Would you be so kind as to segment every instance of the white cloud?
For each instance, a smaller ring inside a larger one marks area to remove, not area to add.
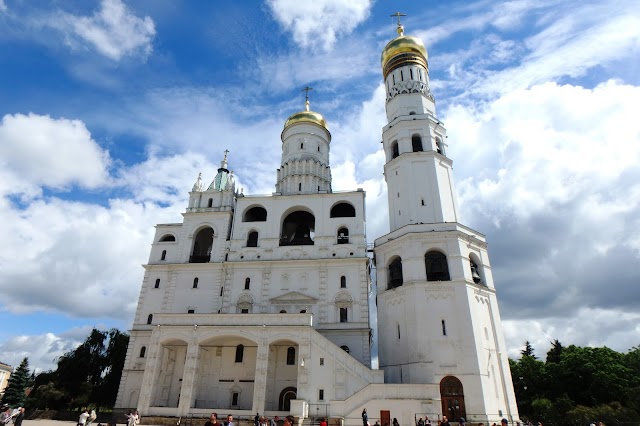
[[[8,9],[4,0],[0,0],[0,12],[6,12]]]
[[[640,183],[640,122],[634,118],[640,87],[609,81],[591,89],[550,83],[512,92],[475,110],[454,106],[444,113],[449,134],[449,154],[454,161],[463,222],[487,234],[496,285],[506,318],[572,317],[579,309],[592,307],[629,313],[639,308],[640,290],[635,284],[638,279],[637,263],[640,256]]]
[[[4,116],[0,124],[0,192],[13,194],[22,193],[34,195],[38,193],[40,186],[59,189],[74,185],[86,188],[95,188],[106,183],[108,176],[107,169],[110,163],[109,153],[103,150],[92,138],[84,123],[78,120],[54,119],[48,116],[15,114]]]
[[[363,21],[368,17],[372,4],[372,0],[352,0],[347,2],[340,0],[319,0],[309,1],[287,0],[268,0],[267,4],[270,8],[275,18],[287,31],[291,31],[295,42],[302,47],[309,48],[321,47],[325,51],[331,49],[339,36],[350,33]]]
[[[95,12],[92,16],[78,16],[61,11],[56,17],[51,18],[46,24],[63,31],[67,34],[67,43],[73,46],[87,44],[92,46],[101,54],[113,60],[118,61],[123,57],[138,54],[145,58],[152,52],[152,42],[156,32],[153,20],[148,16],[141,18],[134,15],[121,0],[102,0],[100,10]]]

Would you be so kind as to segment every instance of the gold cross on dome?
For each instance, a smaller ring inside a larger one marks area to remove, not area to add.
[[[313,88],[308,86],[305,87],[305,88],[300,91],[306,91],[305,96],[305,100],[308,101],[309,99],[309,91],[313,90]]]
[[[400,12],[396,12],[396,13],[389,16],[393,17],[397,17],[397,32],[399,36],[402,36],[404,32],[404,28],[401,23],[400,18],[402,16],[407,16],[407,15]]]

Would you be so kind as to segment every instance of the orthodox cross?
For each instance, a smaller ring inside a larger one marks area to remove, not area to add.
[[[305,88],[300,91],[306,91],[305,96],[305,100],[308,101],[309,99],[309,91],[313,90],[313,88],[308,86],[305,87]]]
[[[401,16],[405,16],[407,15],[400,12],[396,12],[396,13],[389,16],[393,17],[396,16],[397,18],[397,32],[399,36],[402,36],[404,32],[404,29],[402,25],[401,26],[400,18]]]
[[[227,156],[230,151],[227,148],[224,152],[224,158],[225,162],[227,160]]]

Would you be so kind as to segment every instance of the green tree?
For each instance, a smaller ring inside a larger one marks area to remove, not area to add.
[[[532,358],[536,359],[536,357],[534,353],[534,350],[532,346],[529,341],[526,341],[525,344],[525,348],[521,351],[521,355],[524,356],[532,357]]]
[[[26,394],[25,392],[29,384],[29,379],[30,379],[28,358],[26,356],[20,364],[17,369],[14,370],[9,379],[2,401],[3,404],[7,404],[12,407],[24,406],[26,398]]]
[[[547,353],[546,360],[547,363],[556,363],[560,362],[561,357],[563,348],[562,344],[556,339],[551,342],[551,347]]]

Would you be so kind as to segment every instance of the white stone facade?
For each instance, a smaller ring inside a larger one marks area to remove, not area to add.
[[[271,196],[248,196],[238,193],[226,157],[209,187],[198,176],[181,223],[157,225],[141,291],[116,406],[139,409],[142,415],[204,416],[213,411],[245,417],[259,414],[341,418],[344,424],[362,424],[360,414],[366,406],[372,425],[377,419],[383,425],[395,417],[403,425],[412,424],[416,417],[466,416],[468,421],[498,422],[501,417],[518,418],[489,260],[484,236],[458,223],[458,216],[451,161],[446,155],[446,131],[435,115],[435,104],[429,89],[425,50],[413,38],[396,49],[385,48],[391,59],[384,63],[388,122],[383,131],[383,144],[387,160],[383,171],[388,185],[390,233],[377,239],[373,248],[368,250],[365,232],[365,192],[332,192],[329,159],[331,136],[321,115],[308,110],[290,116],[282,133],[282,161],[276,175],[276,191]],[[380,370],[371,368],[370,277],[375,266]]]

